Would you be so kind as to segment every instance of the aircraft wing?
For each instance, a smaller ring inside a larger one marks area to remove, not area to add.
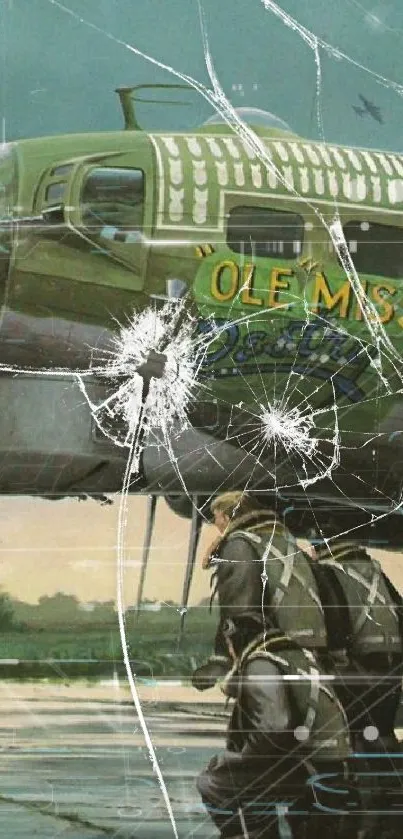
[[[374,119],[380,123],[381,125],[384,122],[382,117],[381,114],[380,108],[376,106],[373,106],[372,110],[370,112]]]

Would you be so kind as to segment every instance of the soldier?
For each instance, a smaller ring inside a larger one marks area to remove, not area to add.
[[[392,748],[396,741],[394,724],[402,692],[402,599],[376,560],[372,559],[364,548],[345,538],[334,538],[328,541],[324,538],[315,540],[315,559],[312,565],[324,605],[328,639],[329,661],[343,673],[343,666],[360,675],[366,682],[368,691],[364,704],[360,704],[361,684],[356,680],[348,689],[350,694],[349,713],[356,718],[351,724],[353,733],[362,739],[362,733],[366,725],[377,729],[378,733]]]
[[[197,785],[204,804],[220,832],[221,837],[257,839],[313,839],[330,827],[335,838],[352,837],[354,815],[350,811],[357,806],[353,780],[348,765],[351,749],[347,723],[342,707],[311,651],[305,650],[278,630],[267,626],[264,634],[255,612],[245,613],[239,611],[234,619],[226,619],[222,627],[233,666],[222,686],[223,693],[236,699],[228,731],[226,749],[222,755],[214,757],[199,777]]]
[[[400,748],[394,732],[394,722],[401,691],[401,609],[399,596],[380,569],[365,552],[348,543],[331,540],[331,555],[325,547],[319,548],[319,561],[313,561],[299,549],[292,536],[272,511],[262,509],[255,500],[242,493],[227,493],[213,500],[212,509],[220,535],[204,558],[203,566],[214,568],[215,590],[218,594],[221,616],[216,638],[215,653],[206,665],[194,674],[193,684],[200,689],[211,686],[230,667],[221,630],[224,620],[248,610],[261,620],[262,626],[274,624],[294,640],[316,652],[323,668],[335,679],[334,688],[347,713],[356,755],[372,752],[370,763],[357,757],[358,771],[366,773],[369,780],[362,784],[363,809],[387,809],[394,795],[394,806],[400,806],[391,787],[391,774],[397,787],[401,786],[402,761],[398,757]],[[384,826],[390,839],[401,834],[402,806],[395,819],[389,818]],[[363,837],[381,835],[380,823],[376,828],[373,811],[369,816]],[[385,784],[382,792],[378,774],[386,771]],[[389,756],[387,768],[381,755]]]
[[[193,673],[193,685],[199,689],[211,687],[218,675],[229,666],[226,644],[221,640],[220,623],[226,619],[246,610],[255,614],[263,624],[266,619],[308,649],[325,651],[327,644],[326,626],[318,589],[309,558],[299,549],[292,534],[285,527],[272,510],[264,509],[253,497],[241,492],[231,492],[219,496],[211,503],[211,510],[220,533],[203,559],[203,567],[214,569],[212,601],[217,593],[220,607],[220,618],[215,645],[215,653],[204,666]]]
[[[357,771],[366,773],[372,784],[368,783],[367,795],[371,799],[371,808],[377,801],[379,811],[389,812],[389,818],[379,815],[379,824],[375,832],[376,836],[400,837],[403,832],[403,809],[402,786],[403,758],[402,749],[395,732],[396,717],[402,694],[403,654],[402,599],[378,563],[370,557],[366,550],[345,538],[315,539],[315,559],[312,565],[325,609],[328,638],[328,660],[321,663],[336,676],[335,688],[346,712],[355,752],[357,756]]]

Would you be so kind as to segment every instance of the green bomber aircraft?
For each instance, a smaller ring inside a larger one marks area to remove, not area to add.
[[[90,370],[97,358],[104,358],[116,332],[134,313],[186,294],[201,335],[212,335],[200,374],[200,392],[190,411],[190,428],[173,436],[172,445],[183,484],[164,447],[147,444],[133,490],[169,496],[175,509],[182,509],[183,486],[201,498],[229,488],[248,488],[282,499],[295,532],[303,534],[330,508],[360,527],[357,538],[368,535],[391,546],[401,544],[403,518],[395,513],[402,493],[403,421],[399,358],[403,333],[403,155],[312,141],[296,136],[283,121],[255,109],[239,109],[263,146],[265,159],[217,115],[194,132],[146,132],[138,126],[134,105],[138,87],[118,89],[125,118],[124,131],[22,139],[0,147],[0,284],[1,296],[0,351],[3,368],[0,378],[0,492],[59,496],[116,492],[121,487],[127,453],[101,434],[77,384],[74,369]],[[363,310],[359,293],[348,278],[328,232],[336,207],[362,290],[370,304]],[[102,378],[89,377],[87,390],[94,403],[106,393]],[[299,418],[306,418],[303,454],[292,439]],[[310,450],[306,435],[316,442]]]

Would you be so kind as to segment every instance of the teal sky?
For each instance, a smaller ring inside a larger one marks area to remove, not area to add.
[[[208,80],[202,45],[197,0],[65,0],[65,7],[110,34],[110,39],[47,0],[0,0],[0,115],[5,118],[6,139],[47,134],[116,129],[123,124],[114,87],[145,82],[168,82],[176,79],[114,41],[114,37],[123,40],[207,84]],[[234,105],[260,107],[282,117],[298,134],[315,139],[320,138],[315,109],[316,68],[313,51],[296,32],[287,27],[258,0],[203,0],[212,56],[223,89]],[[327,0],[280,0],[281,8],[312,32],[372,71],[403,84],[403,3],[399,0],[387,2],[344,0],[332,3]],[[328,141],[398,150],[402,147],[403,96],[379,84],[375,77],[348,62],[337,60],[321,50],[322,79],[321,108],[325,136]],[[146,128],[195,128],[213,113],[211,107],[197,93],[182,93],[191,103],[189,107],[143,106],[139,113]],[[358,117],[351,106],[358,103],[359,92],[381,107],[385,124],[379,125],[369,117]]]

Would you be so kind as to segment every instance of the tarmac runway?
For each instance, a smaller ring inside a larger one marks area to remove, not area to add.
[[[61,837],[65,839],[100,839],[105,836],[126,839],[163,839],[174,836],[157,778],[153,773],[143,734],[127,689],[114,685],[104,689],[82,685],[33,685],[11,682],[0,682],[1,725],[0,730],[1,770],[0,835],[12,839]],[[222,747],[225,722],[222,704],[181,702],[174,699],[151,699],[149,694],[142,698],[143,709],[172,805],[180,839],[211,839],[217,835],[200,802],[194,779],[213,754]]]
[[[0,835],[12,839],[102,839],[109,836],[118,839],[165,839],[174,835],[158,780],[153,772],[142,729],[126,684],[116,679],[102,684],[0,681],[0,750],[1,754]],[[165,682],[138,686],[142,709],[171,802],[179,839],[212,839],[218,836],[200,801],[195,785],[195,779],[212,755],[223,748],[226,718],[223,696],[218,690],[200,694],[177,683]]]

